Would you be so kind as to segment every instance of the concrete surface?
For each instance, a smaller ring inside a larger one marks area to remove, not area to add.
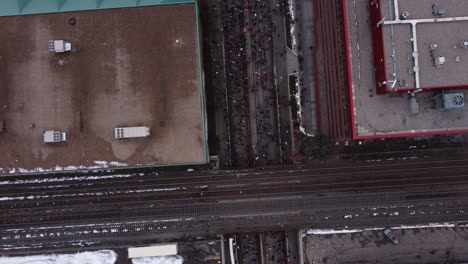
[[[0,157],[0,167],[5,171],[9,168],[52,168],[56,166],[96,166],[95,161],[115,161],[130,165],[150,165],[188,163],[201,163],[205,161],[205,141],[202,102],[199,71],[195,4],[183,5],[120,9],[9,17],[0,17],[0,118],[6,121],[7,133],[0,136],[0,147],[3,153]],[[113,129],[118,126],[150,126],[152,135],[148,138],[125,140],[114,139]],[[42,132],[52,129],[66,131],[70,139],[67,143],[46,145],[42,143]],[[50,53],[47,49],[47,41],[52,39],[64,39],[72,42],[73,51],[63,54]],[[72,16],[77,22],[74,26],[68,22]]]
[[[401,244],[396,246],[392,242],[385,237],[382,230],[366,231],[354,233],[338,234],[308,235],[303,238],[305,255],[305,263],[309,264],[328,263],[326,264],[341,263],[434,263],[460,263],[468,261],[468,229],[465,227],[444,227],[438,228],[393,229]]]

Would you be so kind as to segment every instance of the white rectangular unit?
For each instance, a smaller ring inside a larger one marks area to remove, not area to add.
[[[71,50],[71,43],[63,40],[51,40],[49,41],[48,42],[48,49],[50,52],[61,53],[66,52]]]
[[[140,127],[123,127],[115,128],[115,138],[118,139],[131,138],[148,137],[150,134],[150,129],[151,128],[142,126]]]
[[[62,142],[66,142],[67,140],[67,133],[65,132],[50,130],[46,131],[45,131],[43,135],[43,143],[51,143]]]
[[[176,243],[171,243],[173,244],[161,244],[145,247],[138,247],[128,248],[128,257],[130,258],[147,257],[166,256],[177,255],[178,251],[178,248]]]

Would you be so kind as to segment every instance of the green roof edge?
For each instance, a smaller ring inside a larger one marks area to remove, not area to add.
[[[86,11],[119,8],[125,8],[149,6],[168,5],[191,3],[196,3],[196,0],[141,0],[137,1],[133,0],[0,0],[0,17],[3,16],[32,15],[37,14],[58,13],[65,12]]]

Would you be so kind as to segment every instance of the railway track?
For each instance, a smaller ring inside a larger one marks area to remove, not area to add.
[[[320,103],[326,108],[326,119],[328,126],[329,135],[334,140],[341,141],[350,139],[352,132],[349,123],[350,115],[348,103],[349,97],[347,89],[346,62],[345,43],[344,39],[343,18],[339,0],[316,0],[314,8],[315,12],[314,16],[316,20],[315,36],[317,40],[316,54],[320,57],[315,59],[315,67],[319,67],[317,73],[324,90],[319,92],[325,94],[326,101]],[[318,83],[316,88],[319,88]]]
[[[0,209],[7,210],[17,208],[23,209],[34,208],[47,208],[65,206],[78,206],[82,204],[108,205],[115,204],[125,204],[126,202],[149,201],[157,202],[191,200],[195,199],[214,200],[220,197],[243,197],[259,195],[325,192],[334,191],[375,190],[385,188],[410,187],[427,185],[456,184],[468,182],[468,166],[464,166],[465,161],[457,161],[450,164],[443,164],[422,162],[411,164],[406,168],[398,168],[390,169],[390,165],[362,166],[351,168],[336,168],[325,170],[311,170],[305,169],[274,172],[263,172],[256,174],[234,174],[199,176],[196,180],[192,177],[175,179],[170,178],[126,180],[93,183],[89,182],[83,182],[68,184],[61,182],[54,187],[42,185],[40,190],[37,186],[11,185],[2,186],[0,190],[4,196],[0,198]]]
[[[118,219],[121,221],[130,221],[134,219],[146,220],[157,219],[162,216],[165,218],[178,218],[212,216],[220,216],[235,212],[236,214],[252,212],[285,211],[336,209],[348,209],[371,205],[378,201],[383,204],[390,204],[394,206],[410,203],[419,204],[421,200],[425,203],[429,201],[433,203],[439,202],[450,201],[456,198],[458,202],[468,202],[468,194],[451,192],[434,194],[430,192],[428,193],[421,193],[412,197],[397,195],[380,198],[373,196],[371,200],[356,199],[356,197],[348,196],[344,202],[342,197],[341,199],[315,198],[296,198],[272,201],[270,200],[259,200],[254,203],[237,202],[229,203],[200,203],[195,207],[192,205],[184,205],[165,207],[155,207],[150,204],[133,205],[126,208],[107,208],[95,211],[90,211],[82,210],[78,211],[69,209],[58,210],[51,212],[51,210],[22,211],[13,215],[9,214],[4,214],[0,219],[0,228],[9,228],[27,226],[37,226],[46,224],[87,223],[96,223]],[[15,222],[11,222],[11,217],[15,217]]]
[[[241,230],[238,221],[240,217],[227,217],[217,219],[211,222],[198,223],[190,218],[184,219],[161,221],[153,221],[134,223],[107,223],[109,224],[56,226],[44,228],[10,229],[1,232],[4,245],[6,251],[20,251],[27,245],[28,251],[40,248],[44,249],[44,242],[49,249],[54,249],[73,246],[79,247],[83,246],[83,240],[90,244],[98,243],[100,247],[109,244],[124,243],[122,237],[129,239],[137,237],[141,238],[142,233],[155,235],[167,232],[190,232],[194,230],[204,230],[209,229],[216,232],[237,231]],[[387,216],[377,217],[355,221],[344,218],[330,218],[298,213],[290,214],[266,215],[260,214],[256,217],[252,217],[249,222],[249,228],[261,231],[266,229],[280,230],[286,228],[302,228],[306,226],[312,228],[343,228],[343,226],[352,227],[363,227],[369,224],[376,227],[390,226],[395,225],[395,219]],[[442,222],[449,218],[453,221],[466,221],[468,214],[468,206],[464,205],[451,208],[432,208],[423,214],[398,216],[398,220],[408,224],[421,222],[430,215],[433,222]],[[119,240],[115,237],[119,233]]]
[[[468,195],[463,186],[468,185],[468,167],[465,160],[447,161],[424,161],[401,163],[396,168],[394,164],[372,164],[348,167],[307,169],[277,169],[258,171],[227,172],[216,174],[204,174],[173,177],[162,175],[155,179],[148,175],[125,178],[87,178],[83,181],[77,178],[55,179],[44,177],[44,182],[39,179],[32,182],[15,179],[3,180],[0,192],[8,192],[7,197],[34,196],[34,199],[14,200],[0,199],[0,236],[5,247],[24,247],[31,248],[33,244],[59,240],[69,245],[75,237],[85,241],[91,241],[103,234],[111,240],[138,234],[142,236],[160,233],[205,230],[219,230],[231,223],[235,228],[249,227],[260,218],[264,226],[277,227],[291,224],[295,221],[281,220],[297,217],[298,224],[315,226],[314,219],[327,215],[337,216],[342,212],[352,212],[378,206],[403,207],[409,204],[415,207],[400,210],[432,210],[431,218],[437,210],[447,212],[444,219],[462,219],[458,216],[468,211]],[[114,193],[109,190],[142,190],[146,188],[176,188],[166,192],[146,192]],[[89,192],[100,193],[108,190],[104,195],[78,195]],[[427,216],[413,216],[411,219],[425,220]],[[338,218],[336,223],[343,223]],[[323,222],[332,224],[331,220]]]
[[[294,167],[269,167],[253,170],[245,170],[223,171],[215,173],[184,173],[163,175],[153,174],[95,175],[86,174],[73,176],[40,175],[8,176],[0,178],[0,190],[2,193],[10,189],[39,188],[37,187],[54,188],[54,186],[66,185],[97,184],[106,184],[120,186],[123,184],[132,184],[136,183],[145,184],[155,181],[164,185],[167,183],[182,183],[186,184],[203,182],[211,179],[218,180],[218,178],[225,178],[233,180],[258,178],[261,179],[266,179],[288,175],[298,172],[308,173],[312,175],[327,175],[331,176],[339,174],[364,173],[369,172],[388,171],[386,172],[423,169],[429,166],[433,168],[452,168],[455,166],[465,166],[468,160],[462,159],[456,160],[441,161],[435,160],[402,162],[398,163],[399,170],[395,168],[396,163],[375,163],[373,164],[331,167],[312,168]]]

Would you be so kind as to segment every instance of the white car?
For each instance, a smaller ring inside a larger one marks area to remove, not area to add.
[[[398,239],[391,229],[390,228],[386,228],[384,231],[385,236],[390,240],[394,243],[392,244],[398,245],[400,243]]]

